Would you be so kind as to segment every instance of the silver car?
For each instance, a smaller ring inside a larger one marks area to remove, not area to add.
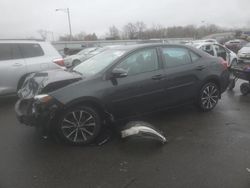
[[[239,50],[238,54],[238,58],[240,62],[249,63],[250,63],[250,43],[247,43],[244,47]]]
[[[61,56],[54,48],[50,43],[46,42],[31,40],[33,41],[27,40],[0,40],[0,96],[4,96],[9,95],[16,94],[17,90],[21,87],[24,80],[26,76],[30,73],[46,70],[55,69],[59,69],[65,66]]]

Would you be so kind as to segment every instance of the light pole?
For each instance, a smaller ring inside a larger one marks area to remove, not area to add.
[[[72,40],[72,30],[71,23],[70,12],[69,8],[65,8],[67,9],[56,9],[56,11],[62,11],[66,13],[67,13],[68,19],[69,28],[70,36],[70,40]]]

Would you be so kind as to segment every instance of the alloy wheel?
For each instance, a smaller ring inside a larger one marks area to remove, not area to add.
[[[95,118],[92,114],[87,111],[79,109],[79,110],[72,111],[66,114],[62,120],[61,125],[61,131],[63,135],[69,142],[74,143],[85,143],[87,142],[95,136],[96,129],[97,127],[97,123]]]
[[[201,104],[203,109],[206,110],[210,110],[214,108],[218,102],[219,98],[219,91],[216,85],[212,84],[208,84],[207,87],[206,85],[202,91],[201,98]]]

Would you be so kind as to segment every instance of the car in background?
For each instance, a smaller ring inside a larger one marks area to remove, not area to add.
[[[241,39],[237,39],[235,40],[231,40],[225,43],[225,46],[229,49],[236,53],[237,54],[240,49],[245,46],[248,42],[248,41]]]
[[[139,45],[133,45],[121,46],[108,49],[101,53],[89,59],[70,70],[65,70],[45,71],[31,75],[26,80],[23,86],[19,92],[19,99],[15,106],[15,110],[19,121],[23,124],[31,126],[37,127],[56,132],[65,142],[75,145],[82,145],[92,143],[97,137],[104,124],[114,122],[141,114],[145,114],[185,104],[195,104],[203,111],[211,111],[217,104],[222,94],[227,88],[229,81],[229,72],[224,60],[220,58],[213,57],[206,53],[190,46],[179,45],[149,44]]]
[[[28,74],[36,72],[49,70],[54,69],[60,69],[64,66],[64,62],[61,56],[57,51],[50,43],[41,41],[31,40],[0,40],[0,96],[6,96],[10,95],[15,94],[22,85],[23,82]]]
[[[247,43],[244,47],[239,50],[238,55],[239,62],[248,63],[250,63],[250,43]]]
[[[120,45],[111,45],[113,46],[98,47],[88,48],[84,50],[81,51],[81,53],[79,53],[76,55],[70,56],[64,59],[65,64],[67,68],[73,67],[80,64],[81,63],[94,56],[108,49],[119,46]]]
[[[194,40],[194,42],[187,44],[193,46],[198,49],[200,49],[209,54],[216,57],[220,57],[224,59],[228,64],[228,67],[232,67],[230,66],[235,65],[238,63],[237,53],[236,55],[235,53],[224,46],[218,43],[210,42],[199,42],[201,41],[195,42]]]
[[[78,54],[68,56],[64,58],[65,65],[66,67],[70,67],[75,66],[79,64],[90,57],[91,57],[91,52],[95,51],[102,48],[98,47],[92,47],[90,48],[86,48],[77,53]]]

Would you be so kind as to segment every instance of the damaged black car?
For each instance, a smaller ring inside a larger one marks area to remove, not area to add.
[[[194,48],[182,45],[145,44],[147,45],[141,45],[121,46],[107,50],[95,56],[70,70],[54,70],[30,74],[26,79],[22,87],[18,93],[19,99],[15,107],[16,113],[19,121],[23,124],[36,127],[41,127],[49,131],[55,131],[65,142],[75,145],[83,145],[88,144],[94,141],[100,133],[102,126],[106,123],[113,122],[135,116],[178,106],[181,104],[194,104],[199,107],[202,111],[210,111],[216,106],[222,94],[226,89],[229,82],[229,73],[227,69],[227,63],[222,59],[216,58]]]

